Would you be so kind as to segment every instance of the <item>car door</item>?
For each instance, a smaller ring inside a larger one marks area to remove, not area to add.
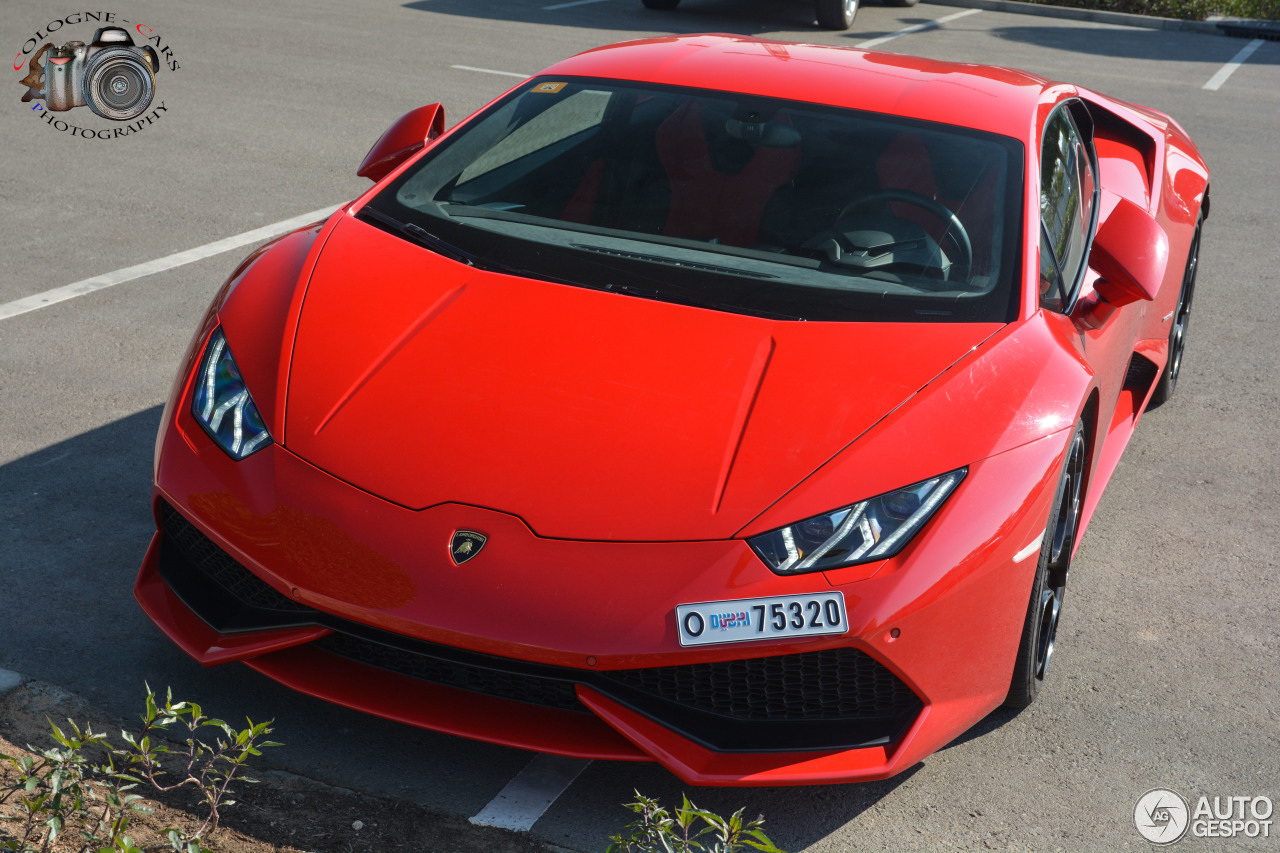
[[[1084,102],[1072,99],[1058,106],[1048,117],[1042,130],[1040,154],[1040,305],[1088,361],[1099,381],[1103,436],[1109,427],[1124,387],[1138,322],[1147,303],[1139,302],[1109,310],[1093,310],[1093,285],[1099,275],[1088,266],[1089,254],[1102,212],[1098,162],[1092,139],[1092,122]],[[1120,414],[1132,415],[1135,403],[1129,399]]]

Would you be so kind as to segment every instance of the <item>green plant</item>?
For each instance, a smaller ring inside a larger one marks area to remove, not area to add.
[[[1217,4],[1218,10],[1227,15],[1249,18],[1255,18],[1276,20],[1280,18],[1280,0],[1220,0]]]
[[[1224,15],[1249,18],[1280,19],[1280,0],[1028,0],[1034,3],[1107,11],[1113,11],[1194,20],[1202,20],[1213,15]]]
[[[761,816],[749,821],[743,821],[743,808],[727,818],[697,807],[683,794],[682,805],[672,815],[655,800],[635,791],[636,801],[625,806],[641,817],[626,826],[622,832],[611,837],[607,853],[732,853],[749,848],[767,853],[782,853],[761,829],[765,819]]]
[[[148,686],[141,731],[136,735],[121,731],[126,747],[114,747],[100,734],[69,721],[67,733],[51,721],[52,737],[60,745],[21,757],[0,756],[16,773],[13,779],[0,785],[0,850],[21,853],[49,853],[54,850],[81,853],[143,853],[165,849],[179,853],[208,853],[204,840],[217,827],[221,809],[233,804],[230,787],[233,781],[255,782],[244,774],[249,759],[261,755],[261,749],[281,745],[264,739],[271,731],[269,720],[238,731],[220,719],[206,717],[198,703],[174,702],[169,691],[162,706]],[[141,846],[126,834],[133,815],[150,812],[134,790],[144,784],[159,793],[190,786],[200,793],[204,815],[195,829],[167,828],[163,840]],[[185,747],[170,746],[165,737],[174,728],[185,738]]]

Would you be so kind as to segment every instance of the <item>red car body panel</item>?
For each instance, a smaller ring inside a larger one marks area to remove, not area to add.
[[[837,571],[782,579],[767,570],[741,540],[695,543],[608,543],[539,539],[512,516],[455,504],[412,512],[337,481],[277,446],[237,463],[225,457],[183,409],[168,427],[160,481],[182,485],[181,491],[159,490],[158,497],[185,510],[206,535],[281,593],[330,613],[372,621],[395,633],[469,649],[577,669],[609,670],[754,656],[752,645],[682,649],[676,640],[670,602],[707,600],[725,595],[745,598],[843,584],[852,624],[846,636],[785,642],[785,652],[853,645],[884,662],[926,701],[927,714],[899,742],[859,778],[882,778],[909,767],[982,717],[1004,697],[1030,579],[1014,555],[1039,536],[1061,460],[1061,436],[1051,435],[975,465],[952,501],[910,551],[911,556],[874,564],[874,576],[856,584]],[[292,648],[317,638],[307,631],[220,635],[182,613],[186,608],[157,575],[157,545],[152,543],[135,591],[145,610],[194,658],[210,665],[238,658],[269,675],[320,697],[396,720],[500,743],[595,758],[634,759],[635,751],[589,727],[591,747],[585,746],[582,714],[541,713],[537,726],[502,700],[467,695],[465,708],[489,707],[486,717],[507,713],[508,725],[464,726],[455,691],[385,672],[354,679],[354,665],[326,653]],[[487,530],[502,551],[487,556],[484,584],[494,595],[475,595],[475,582],[446,560],[423,560],[422,542],[444,543],[457,526]],[[811,754],[788,761],[775,754],[743,784],[802,784],[839,778],[811,775]],[[652,757],[674,743],[712,755],[711,751],[651,722],[644,726],[615,711],[605,722],[632,720],[621,733]],[[668,762],[671,771],[701,785],[726,781],[748,759],[736,754],[686,767]],[[839,766],[841,754],[862,765],[867,750],[842,750],[825,756]],[[555,583],[527,570],[529,565],[556,566]],[[409,702],[436,691],[450,702]],[[355,564],[362,568],[359,577],[333,569]],[[590,589],[591,608],[583,610],[581,589]],[[342,527],[331,520],[354,517],[361,523]],[[373,682],[392,689],[368,691]]]
[[[285,446],[334,475],[403,506],[419,509],[451,501],[516,512],[542,537],[614,541],[679,541],[730,538],[795,481],[794,471],[810,472],[997,330],[999,324],[868,324],[854,337],[844,323],[789,323],[688,307],[473,270],[345,216],[327,240],[324,267],[312,277],[293,352]],[[877,383],[855,397],[840,394],[849,379],[839,370],[814,370],[814,364],[876,363]],[[644,514],[618,513],[607,499],[617,489],[626,490]],[[333,347],[335,328],[358,324],[361,337]],[[796,411],[787,400],[835,400],[835,404]],[[895,346],[911,350],[908,361],[879,358]],[[380,257],[377,271],[367,269],[370,252]],[[436,369],[454,363],[467,365],[466,371]]]
[[[255,252],[233,274],[198,329],[163,414],[155,464],[156,533],[134,591],[147,614],[185,651],[206,666],[236,660],[303,692],[393,720],[506,745],[592,758],[658,761],[689,783],[775,785],[885,778],[910,767],[988,714],[1007,694],[1044,528],[1075,423],[1083,419],[1089,447],[1084,525],[1155,387],[1131,381],[1136,358],[1162,370],[1183,269],[1197,220],[1207,209],[1208,170],[1180,126],[1161,114],[1017,71],[736,37],[661,38],[591,51],[551,67],[544,75],[629,79],[793,98],[960,125],[1021,139],[1026,152],[1020,312],[1012,324],[795,323],[708,310],[475,270],[356,220],[352,214],[421,153],[328,222],[295,232]],[[904,683],[921,702],[909,726],[887,743],[839,749],[724,750],[618,699],[600,678],[615,673],[842,649],[856,649]],[[1055,105],[1078,97],[1094,114],[1101,187],[1147,211],[1167,236],[1169,261],[1155,299],[1117,306],[1099,297],[1093,270],[1070,316],[1038,308],[1039,129]],[[585,711],[535,706],[369,666],[324,650],[333,622],[219,634],[162,577],[164,527],[177,519],[267,585],[273,595],[338,620],[419,642],[557,671]],[[902,553],[878,562],[788,577],[769,570],[745,539],[961,467],[968,475]],[[673,612],[676,604],[831,591],[845,595],[847,634],[682,648]],[[221,328],[276,444],[235,462],[210,439],[191,414],[193,372],[216,328]],[[487,534],[483,559],[462,568],[449,559],[450,536],[460,528]],[[832,364],[874,364],[876,381],[842,396],[848,377]]]

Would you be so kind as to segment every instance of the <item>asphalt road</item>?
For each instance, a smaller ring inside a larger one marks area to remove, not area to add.
[[[883,783],[778,789],[689,789],[657,765],[590,763],[533,827],[534,835],[573,850],[598,850],[629,815],[619,807],[636,788],[672,803],[685,789],[700,806],[765,814],[773,838],[787,850],[1138,849],[1147,846],[1132,827],[1133,804],[1148,788],[1170,787],[1187,797],[1265,795],[1280,801],[1280,608],[1280,427],[1280,349],[1273,330],[1280,306],[1275,200],[1280,194],[1280,43],[1265,43],[1215,91],[1203,88],[1247,43],[1230,38],[983,11],[887,41],[879,48],[945,60],[1007,63],[1171,112],[1198,142],[1213,169],[1213,203],[1184,372],[1174,401],[1144,417],[1078,553],[1050,683],[1035,706],[1016,716],[1001,713],[903,775]],[[641,35],[720,30],[852,46],[958,12],[953,6],[863,7],[851,33],[817,31],[804,0],[687,0],[674,15],[646,11],[637,0],[607,0],[549,10],[556,0],[421,0],[417,2],[181,3],[141,0],[107,8],[162,35],[179,67],[157,76],[158,118],[128,137],[107,140],[75,136],[69,126],[93,124],[84,108],[64,113],[65,132],[21,104],[16,72],[0,101],[0,222],[0,305],[339,203],[368,186],[353,173],[369,145],[400,113],[439,100],[454,121],[502,92],[515,78],[455,66],[524,74],[585,48]],[[397,726],[301,697],[237,665],[205,670],[188,660],[151,625],[132,600],[131,584],[152,529],[147,501],[154,432],[179,357],[209,297],[245,252],[242,248],[0,321],[0,666],[65,686],[119,715],[138,708],[144,681],[200,701],[224,717],[276,717],[287,769],[348,787],[402,797],[462,816],[477,815],[529,763],[530,754]],[[42,26],[77,9],[60,2],[6,1],[0,8],[0,44],[13,54]],[[1184,839],[1178,847],[1196,850],[1269,850],[1280,843],[1270,840]]]

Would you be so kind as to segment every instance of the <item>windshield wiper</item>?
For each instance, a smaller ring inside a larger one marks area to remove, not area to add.
[[[664,289],[637,287],[633,285],[610,283],[598,289],[610,292],[619,293],[653,300],[742,314],[768,319],[795,321],[803,321],[807,318],[766,311],[740,305],[708,301],[684,294],[678,294]]]
[[[487,271],[542,280],[551,282],[576,286],[585,286],[576,281],[569,280],[495,262],[470,253],[448,242],[414,223],[403,223],[374,208],[364,207],[357,216],[366,215],[377,222],[411,238],[415,241],[440,254],[473,267]]]
[[[769,273],[745,270],[735,267],[639,252],[615,249],[580,243],[571,243],[571,248],[577,249],[611,257],[668,265],[695,271],[702,271],[754,279],[776,279],[779,277]]]
[[[473,267],[479,265],[475,256],[455,246],[414,223],[403,223],[374,208],[367,206],[360,210],[359,216],[367,217],[404,235],[435,252],[451,259]]]
[[[538,279],[551,282],[691,306],[745,314],[770,319],[802,321],[803,317],[757,310],[743,306],[707,301],[682,288],[674,293],[669,284],[660,289],[613,283],[597,285],[584,281],[572,280],[484,260],[448,242],[414,223],[403,223],[377,209],[365,206],[358,215],[405,236],[437,253],[473,267],[489,271]],[[717,268],[717,271],[736,272],[730,268]],[[708,269],[713,266],[704,264],[698,265]]]

